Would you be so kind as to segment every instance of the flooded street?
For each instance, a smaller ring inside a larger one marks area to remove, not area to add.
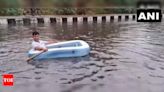
[[[76,58],[69,58],[55,59],[39,61],[33,61],[29,63],[25,62],[28,58],[27,53],[31,46],[31,35],[32,31],[31,30],[33,25],[29,26],[20,25],[12,26],[0,25],[0,75],[8,73],[14,74],[14,87],[5,87],[0,84],[0,92],[164,92],[164,27],[164,23],[148,23],[126,22],[119,22],[117,23],[97,23],[89,24],[91,23],[77,24],[66,24],[36,25],[36,29],[40,29],[41,40],[51,40],[55,39],[63,41],[68,40],[80,39],[88,42],[91,48],[91,52],[88,56]],[[2,77],[0,77],[0,81],[2,81]]]

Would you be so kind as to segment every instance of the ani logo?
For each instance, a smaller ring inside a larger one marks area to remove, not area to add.
[[[137,22],[161,22],[162,17],[161,10],[159,9],[145,9],[147,10],[143,9],[139,9],[138,11],[137,9]]]
[[[159,2],[154,1],[152,2],[138,2],[137,7],[138,7],[137,10],[137,22],[161,22],[162,18],[161,5],[161,3]]]

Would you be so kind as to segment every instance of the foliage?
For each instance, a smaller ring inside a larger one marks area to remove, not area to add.
[[[32,7],[34,11],[33,11],[35,15],[68,15],[79,14],[77,15],[86,14],[102,14],[119,13],[133,13],[135,12],[134,7],[137,0],[35,0],[37,1],[29,0],[0,0],[0,15],[3,16],[15,16],[24,14],[25,16],[26,14],[29,15]],[[127,8],[124,6],[134,6],[131,9]],[[118,7],[119,8],[114,8],[114,7]],[[124,7],[126,8],[122,8],[120,7]],[[12,7],[14,8],[9,8]],[[109,7],[111,8],[108,8]]]

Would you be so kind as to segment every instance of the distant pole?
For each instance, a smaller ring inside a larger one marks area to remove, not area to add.
[[[30,13],[32,17],[32,20],[34,24],[32,27],[32,30],[35,31],[36,31],[36,27],[35,18],[35,14],[36,16],[35,9],[36,5],[37,1],[36,3],[37,0],[30,0],[30,4],[29,2],[30,6]]]
[[[34,16],[35,16],[35,12],[36,2],[37,4],[36,0],[30,0],[30,7],[31,15]]]

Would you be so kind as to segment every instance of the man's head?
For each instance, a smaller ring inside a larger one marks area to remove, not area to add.
[[[34,41],[39,41],[39,32],[35,31],[32,33],[32,37]]]

